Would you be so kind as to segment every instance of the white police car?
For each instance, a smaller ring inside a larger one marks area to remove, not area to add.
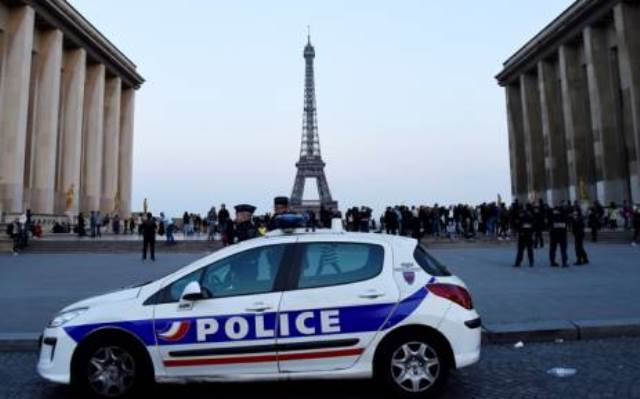
[[[88,394],[101,397],[130,396],[151,382],[226,381],[305,379],[375,378],[398,397],[421,398],[441,389],[451,369],[463,367],[478,361],[480,353],[480,321],[464,283],[450,274],[413,239],[387,235],[348,233],[331,230],[319,230],[314,233],[296,232],[292,234],[277,232],[222,249],[154,282],[81,301],[63,309],[44,330],[37,369],[42,377],[55,382],[75,385]]]

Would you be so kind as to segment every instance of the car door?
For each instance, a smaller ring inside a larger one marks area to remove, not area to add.
[[[155,309],[154,327],[159,355],[168,376],[232,376],[237,374],[266,373],[277,373],[275,343],[277,310],[283,292],[278,285],[281,268],[292,245],[278,244],[252,248],[229,256],[191,273],[166,286],[160,294]],[[205,298],[193,301],[181,300],[182,292],[188,284],[195,281],[199,283]]]
[[[328,237],[324,238],[315,237],[301,237],[296,245],[295,270],[291,277],[293,286],[283,294],[279,317],[280,325],[277,343],[280,372],[298,372],[332,370],[349,368],[355,363],[385,322],[397,303],[399,294],[391,274],[392,256],[390,247],[384,243],[360,241],[352,242],[347,238]]]

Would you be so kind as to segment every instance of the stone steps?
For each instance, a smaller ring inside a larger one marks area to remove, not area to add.
[[[142,240],[130,236],[126,239],[122,240],[113,239],[113,236],[102,239],[93,239],[89,238],[77,239],[67,236],[58,240],[50,236],[45,239],[31,239],[25,252],[34,253],[80,253],[84,252],[99,253],[121,253],[142,251]],[[451,240],[444,238],[437,239],[429,237],[422,240],[423,243],[432,248],[440,247],[449,248],[474,246],[478,247],[502,245],[515,245],[517,239],[503,240],[498,240],[493,237],[479,236],[475,238]],[[163,252],[201,252],[214,251],[221,248],[221,241],[191,240],[177,240],[175,245],[167,246],[163,238],[156,241],[156,251]],[[605,231],[598,234],[598,243],[609,244],[629,244],[632,239],[632,233],[620,231]],[[0,237],[0,253],[10,252],[12,248],[12,241]],[[544,237],[545,245],[549,244],[549,235],[545,233]],[[590,234],[586,234],[586,242],[591,243]],[[573,243],[573,237],[569,233],[569,245]]]

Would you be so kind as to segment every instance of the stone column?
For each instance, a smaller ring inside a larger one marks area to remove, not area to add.
[[[543,134],[544,138],[547,156],[545,162],[545,168],[547,172],[547,199],[550,204],[557,205],[562,201],[569,200],[568,187],[568,176],[566,152],[565,137],[561,104],[561,93],[557,75],[555,62],[541,61],[538,64],[538,72]]]
[[[62,214],[69,212],[77,214],[79,207],[80,171],[81,167],[82,141],[83,107],[86,68],[86,51],[81,48],[64,51],[64,67],[62,89],[63,95],[61,107],[60,149],[58,163],[58,180],[56,204],[56,214]],[[67,207],[67,194],[71,194],[69,207]]]
[[[100,210],[105,214],[114,212],[118,181],[118,171],[120,119],[121,91],[121,79],[118,77],[107,78],[105,90],[104,117],[103,159],[102,178],[102,190],[100,204]]]
[[[37,76],[37,91],[35,107],[35,125],[33,141],[32,163],[33,167],[30,204],[32,212],[39,214],[54,214],[54,193],[58,134],[58,125],[62,60],[62,52],[63,36],[60,30],[51,30],[41,33],[39,57],[39,68]]]
[[[523,126],[523,117],[521,96],[521,92],[519,82],[506,85],[507,114],[508,120],[509,145],[511,177],[512,197],[517,199],[521,202],[526,201],[528,192],[527,183],[527,171],[525,149]]]
[[[0,94],[0,148],[2,152],[0,159],[0,207],[4,212],[13,213],[22,212],[24,170],[30,75],[31,67],[31,55],[34,31],[34,10],[27,6],[10,8],[8,26],[4,35],[5,43],[3,67],[1,79]]]
[[[101,184],[103,148],[103,137],[105,86],[105,66],[101,64],[94,64],[87,67],[84,97],[83,118],[83,147],[81,181],[81,211],[86,212],[100,209]]]
[[[122,89],[121,102],[120,125],[119,160],[119,168],[117,206],[119,213],[122,218],[128,217],[131,212],[132,180],[133,152],[134,117],[135,99],[135,89],[131,88]]]
[[[528,200],[535,201],[546,198],[545,158],[541,116],[540,97],[537,78],[535,74],[526,73],[520,76],[521,90],[521,99],[523,112],[525,147],[529,187]]]
[[[596,199],[594,149],[591,128],[591,122],[586,74],[585,70],[580,61],[579,47],[570,45],[562,45],[559,49],[559,61],[560,79],[562,94],[562,107],[567,149],[567,161],[569,173],[569,195],[571,201],[591,201]]]
[[[620,204],[626,197],[626,167],[624,159],[621,135],[617,121],[616,100],[611,70],[610,51],[607,41],[607,33],[605,28],[591,26],[584,29],[583,34],[585,45],[585,56],[587,63],[587,71],[595,156],[598,200],[603,203],[615,202]]]
[[[630,175],[631,197],[633,203],[640,203],[640,156],[640,7],[639,3],[622,2],[614,7],[614,16],[616,32],[618,40],[618,51],[620,63],[620,75],[625,105],[629,104],[628,108],[631,125],[629,129],[629,146],[635,150],[630,165]]]

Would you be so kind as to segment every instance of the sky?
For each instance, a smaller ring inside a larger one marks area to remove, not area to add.
[[[273,196],[291,194],[301,142],[304,71],[303,47],[306,43],[307,25],[311,25],[311,39],[316,51],[315,65],[320,143],[330,190],[342,209],[366,204],[378,212],[390,204],[478,203],[510,198],[508,138],[504,93],[494,79],[505,60],[571,4],[572,0],[485,0],[439,1],[433,0],[269,1],[69,0],[73,5],[137,65],[146,82],[136,95],[132,208],[140,210],[145,197],[152,211],[178,215],[185,211],[204,213],[213,205],[248,203],[258,206],[258,214],[271,210]],[[308,183],[304,199],[311,199],[318,191]]]

